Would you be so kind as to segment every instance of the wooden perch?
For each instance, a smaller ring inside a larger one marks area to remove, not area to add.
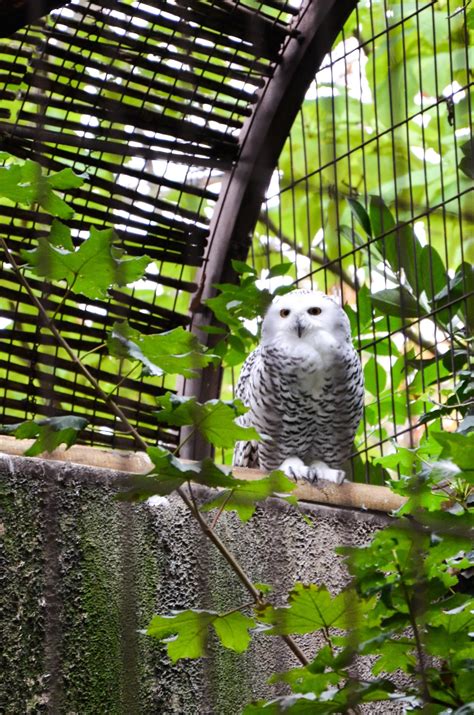
[[[386,513],[398,509],[406,500],[386,487],[359,483],[345,482],[341,485],[325,482],[313,485],[301,480],[293,493],[299,500],[339,507],[384,512]],[[98,468],[114,470],[134,474],[144,474],[151,470],[152,464],[145,452],[131,452],[76,445],[67,450],[63,447],[42,455],[41,459],[64,461]],[[23,456],[25,451],[31,446],[34,440],[18,440],[13,437],[0,435],[0,453],[17,456]],[[258,470],[242,468],[234,468],[233,473],[237,478],[250,480],[261,478],[265,474]]]

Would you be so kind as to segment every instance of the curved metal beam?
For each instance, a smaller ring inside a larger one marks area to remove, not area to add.
[[[297,17],[292,35],[287,38],[274,73],[267,81],[251,116],[243,127],[240,138],[240,151],[236,164],[225,176],[211,223],[207,256],[198,281],[199,288],[191,304],[193,319],[193,330],[199,334],[199,327],[210,323],[211,317],[202,302],[216,293],[212,285],[221,282],[235,282],[236,276],[231,265],[231,259],[245,260],[267,187],[283,147],[309,87],[325,56],[330,50],[344,23],[357,4],[358,0],[308,0]],[[219,397],[221,372],[215,369],[205,369],[199,379],[186,381],[182,394],[195,396],[201,401]],[[182,456],[201,458],[208,453],[208,447],[198,440],[189,439]],[[200,334],[202,342],[211,342],[212,336]]]
[[[10,0],[0,0],[0,37],[9,37],[20,29],[36,21],[56,8],[66,5],[71,0],[17,0],[15,3]]]

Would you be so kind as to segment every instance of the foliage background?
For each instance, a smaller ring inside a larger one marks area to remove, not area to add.
[[[368,398],[354,458],[355,478],[381,482],[389,469],[399,473],[392,487],[409,498],[392,527],[379,533],[364,549],[344,550],[354,581],[342,594],[331,595],[323,585],[295,585],[284,608],[272,605],[269,585],[253,583],[229,553],[225,557],[253,599],[225,613],[189,609],[152,619],[147,633],[165,642],[171,659],[203,656],[211,631],[225,647],[240,653],[248,647],[253,629],[283,637],[298,652],[290,636],[321,630],[326,643],[304,667],[281,676],[295,691],[288,699],[250,705],[247,712],[279,712],[282,705],[293,712],[348,712],[362,703],[397,698],[407,706],[426,712],[460,713],[472,699],[472,601],[464,593],[461,578],[472,565],[472,398],[469,364],[473,324],[473,280],[467,194],[473,171],[468,89],[470,75],[467,40],[472,28],[472,9],[440,4],[362,5],[348,23],[331,57],[311,88],[283,154],[257,228],[249,263],[234,263],[241,283],[222,285],[209,304],[223,327],[213,326],[214,350],[227,364],[223,392],[230,392],[235,371],[258,338],[258,321],[272,294],[296,283],[314,285],[339,294],[345,304],[363,360]],[[118,232],[92,228],[89,235],[58,220],[73,221],[73,212],[60,195],[78,190],[76,211],[81,204],[82,179],[66,169],[44,175],[38,163],[13,158],[5,153],[0,185],[6,209],[15,221],[15,204],[38,207],[54,218],[47,239],[40,234],[33,250],[21,249],[23,288],[32,295],[31,284],[47,302],[50,294],[35,282],[37,276],[67,283],[65,293],[46,307],[59,320],[75,288],[88,300],[106,299],[103,317],[111,318],[106,296],[111,286],[132,285],[133,297],[156,299],[149,275],[141,279],[150,259],[118,247]],[[165,423],[160,445],[147,449],[155,468],[121,498],[136,500],[177,491],[222,556],[228,553],[214,529],[224,509],[236,510],[243,521],[251,517],[257,502],[276,492],[290,493],[293,485],[279,472],[252,483],[236,480],[209,460],[188,465],[162,446],[174,436],[169,427],[193,426],[216,448],[229,449],[242,429],[233,423],[242,406],[217,402],[204,404],[149,392],[149,405],[162,408],[156,421]],[[189,370],[214,361],[213,354],[203,352],[192,334],[179,328],[167,333],[144,335],[133,326],[116,320],[107,341],[108,356],[99,341],[83,356],[99,374],[102,362],[109,361],[110,384],[92,387],[111,409],[116,397],[132,403],[134,394],[125,381],[140,362],[143,384],[175,387],[174,374],[189,377]],[[70,441],[87,423],[79,416],[20,425],[21,436],[37,436],[36,451]],[[50,414],[78,406],[77,379],[58,405],[45,390],[24,413]],[[182,491],[193,482],[226,489],[204,508],[218,512],[210,525],[192,492]],[[361,653],[377,656],[368,683],[351,675],[352,660]],[[68,367],[61,374],[57,368],[66,344],[49,342],[44,354],[53,357],[48,377],[68,383]],[[158,192],[168,208],[179,204],[181,219],[191,210],[170,182]],[[402,693],[386,675],[398,669],[414,677]],[[183,268],[167,277],[174,291],[173,307],[181,297]],[[74,342],[78,327],[91,327],[79,316],[76,324],[61,325],[62,335]],[[21,371],[25,384],[40,378],[28,373],[26,360]],[[5,316],[4,334],[19,327]],[[15,273],[15,264],[2,238],[10,264],[4,270]],[[52,324],[42,309],[40,330]],[[129,430],[142,448],[148,447],[142,437]],[[8,380],[10,365],[5,360],[3,379]],[[429,657],[441,659],[440,667],[433,668]],[[83,271],[93,261],[95,274]],[[7,386],[10,397],[20,385]],[[5,314],[13,313],[7,296]],[[83,414],[96,416],[86,404]],[[449,647],[454,636],[460,648]],[[97,173],[91,185],[104,179]],[[206,183],[220,175],[209,173]]]

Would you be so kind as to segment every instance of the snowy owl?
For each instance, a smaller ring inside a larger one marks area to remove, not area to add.
[[[263,321],[261,343],[244,362],[235,393],[250,410],[238,419],[241,425],[255,427],[261,436],[261,441],[237,442],[234,453],[234,465],[272,470],[281,469],[289,476],[314,481],[318,478],[338,483],[344,480],[343,465],[351,454],[354,437],[362,415],[364,391],[361,365],[351,340],[349,320],[343,310],[332,298],[321,292],[304,289],[297,289],[273,300]]]

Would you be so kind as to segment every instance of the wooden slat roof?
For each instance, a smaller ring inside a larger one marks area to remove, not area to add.
[[[189,323],[187,304],[195,289],[194,272],[202,263],[209,231],[208,222],[218,195],[218,181],[239,157],[239,132],[252,111],[261,88],[271,77],[279,61],[282,44],[291,33],[291,21],[298,9],[273,0],[251,7],[239,2],[198,0],[134,2],[77,0],[41,18],[55,3],[28,3],[18,0],[7,21],[4,2],[0,2],[0,16],[3,32],[16,31],[0,44],[0,149],[16,156],[36,160],[49,172],[69,166],[91,179],[65,198],[74,206],[75,216],[68,222],[77,246],[90,226],[115,227],[121,243],[130,254],[150,256],[157,267],[147,275],[148,285],[157,287],[153,298],[144,302],[135,289],[113,290],[108,301],[90,301],[79,295],[70,295],[57,317],[58,324],[78,351],[85,352],[101,345],[115,319],[126,319],[142,332],[155,332]],[[103,430],[95,435],[95,442],[120,446],[131,444],[127,435],[112,435],[113,420],[54,344],[7,265],[0,272],[3,317],[7,326],[0,329],[0,421],[15,421],[41,414],[60,414],[80,410]],[[154,381],[126,378],[117,393],[118,402],[145,437],[175,442],[174,431],[159,432],[153,419],[154,397],[164,389]],[[33,246],[37,238],[44,235],[52,219],[41,210],[10,206],[0,209],[0,229],[14,253]],[[118,380],[108,358],[99,350],[90,370],[113,388]],[[53,311],[63,297],[62,288],[34,282],[46,306]],[[35,24],[17,29],[34,16]]]

